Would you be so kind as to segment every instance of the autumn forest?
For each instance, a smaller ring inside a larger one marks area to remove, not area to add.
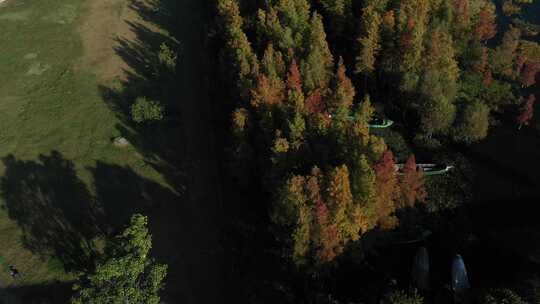
[[[220,101],[230,114],[227,167],[240,201],[236,209],[252,208],[260,211],[251,217],[253,233],[268,236],[266,244],[274,253],[265,257],[281,266],[274,295],[286,303],[395,303],[538,303],[540,294],[522,282],[509,280],[468,282],[466,299],[461,299],[459,286],[450,285],[451,256],[466,252],[467,240],[478,237],[468,232],[461,238],[453,229],[469,229],[474,220],[467,206],[478,200],[476,160],[467,153],[501,128],[508,128],[518,135],[533,128],[536,82],[540,69],[539,14],[532,1],[506,0],[281,0],[253,1],[219,0],[217,6],[217,30],[220,49],[220,82],[226,94]],[[430,289],[414,275],[413,258],[419,247],[432,251]],[[439,171],[432,171],[426,163],[441,167]],[[464,257],[465,266],[473,262]]]

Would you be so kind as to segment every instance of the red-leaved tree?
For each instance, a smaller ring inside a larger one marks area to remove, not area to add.
[[[519,128],[520,130],[523,125],[529,125],[534,113],[534,107],[535,97],[532,93],[528,98],[519,115],[517,118],[517,123],[519,124]]]
[[[253,107],[267,106],[271,106],[280,104],[284,97],[284,86],[283,82],[279,79],[268,78],[265,74],[260,74],[258,78],[256,87],[251,90],[251,103]]]
[[[523,87],[528,87],[534,85],[536,82],[536,76],[540,71],[540,63],[535,63],[527,61],[524,65],[523,69],[521,71],[521,82]]]
[[[290,90],[302,91],[302,82],[300,73],[299,68],[295,59],[293,59],[290,65],[287,80],[287,88]]]
[[[469,0],[455,0],[454,4],[455,16],[456,21],[458,26],[461,27],[465,27],[468,23],[470,20],[470,5]]]
[[[495,6],[490,2],[486,2],[485,6],[481,10],[479,14],[479,20],[476,29],[477,37],[482,41],[488,40],[494,37],[497,32],[496,27],[496,23]]]
[[[401,189],[400,206],[401,208],[406,207],[412,207],[417,202],[424,202],[427,197],[427,194],[424,185],[424,175],[422,171],[417,169],[416,161],[414,155],[411,155],[408,159],[404,166],[403,170],[403,174],[400,180],[400,191]]]
[[[483,84],[487,86],[488,86],[493,82],[493,78],[491,70],[487,69],[486,69],[483,74]]]
[[[310,93],[307,97],[305,101],[306,105],[306,109],[309,114],[316,114],[321,113],[325,110],[325,106],[323,101],[323,97],[320,89],[316,89]]]
[[[397,218],[393,214],[396,208],[396,200],[399,194],[398,182],[396,176],[395,162],[393,154],[390,150],[384,151],[384,153],[379,163],[375,165],[374,169],[376,174],[376,194],[377,192],[376,201],[376,210],[380,225],[384,228],[390,229],[397,226],[398,222]]]

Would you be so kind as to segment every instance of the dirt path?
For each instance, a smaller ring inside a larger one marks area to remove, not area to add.
[[[189,220],[185,215],[180,219],[190,223],[191,239],[193,243],[183,243],[186,274],[172,274],[183,276],[189,287],[189,299],[182,299],[182,303],[224,303],[223,276],[222,270],[224,261],[219,243],[221,205],[220,184],[217,172],[217,153],[223,153],[216,150],[212,122],[212,106],[207,86],[206,79],[210,78],[205,70],[207,51],[205,47],[206,27],[209,12],[206,1],[198,0],[177,0],[175,12],[178,23],[177,27],[178,31],[175,35],[181,46],[181,52],[177,71],[179,75],[178,83],[181,93],[178,97],[184,130],[185,160],[188,180],[186,201],[184,203],[189,211]],[[169,286],[170,293],[176,286]]]

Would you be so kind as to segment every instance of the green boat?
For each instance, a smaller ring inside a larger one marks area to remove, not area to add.
[[[394,123],[395,122],[391,120],[386,118],[375,117],[373,118],[372,118],[368,124],[369,127],[372,128],[387,128],[393,125]]]
[[[417,164],[417,170],[422,171],[423,171],[424,175],[428,176],[433,175],[437,175],[444,174],[451,170],[454,167],[450,165],[434,164]],[[399,175],[403,175],[402,169],[403,171],[404,164],[396,164],[395,167],[396,167],[396,171]]]

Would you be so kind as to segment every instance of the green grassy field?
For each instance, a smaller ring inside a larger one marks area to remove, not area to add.
[[[111,207],[112,201],[122,196],[121,191],[110,185],[115,185],[127,191],[135,185],[151,185],[155,188],[166,182],[134,147],[117,148],[112,145],[112,139],[120,135],[122,122],[103,99],[99,86],[98,78],[90,68],[80,68],[80,59],[83,55],[83,45],[77,29],[83,12],[83,0],[9,0],[0,5],[0,195],[2,207],[0,211],[0,287],[34,285],[71,279],[72,275],[64,273],[64,268],[76,270],[76,261],[69,259],[77,255],[90,257],[94,242],[102,233],[94,223],[112,221],[109,217],[96,215]],[[15,265],[23,275],[14,281],[5,270],[9,265]],[[143,193],[134,198],[126,196],[135,204],[142,199]]]

